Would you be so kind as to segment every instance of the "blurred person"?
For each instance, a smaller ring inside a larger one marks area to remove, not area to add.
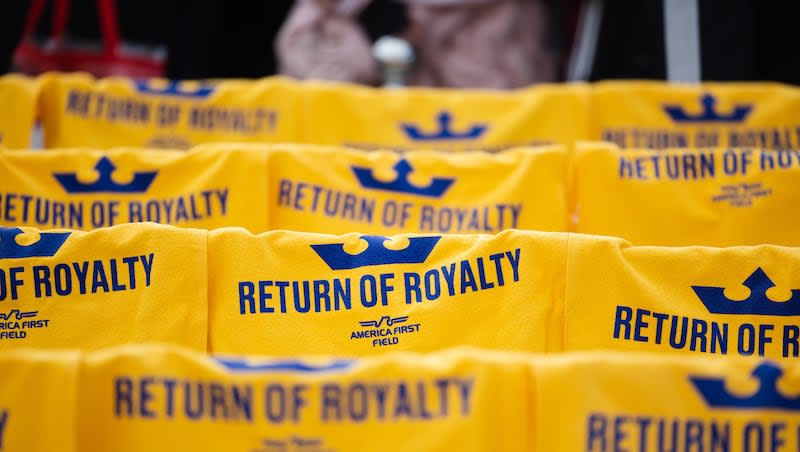
[[[280,31],[275,44],[281,73],[298,78],[309,78],[372,84],[379,82],[378,66],[372,55],[372,45],[381,35],[400,34],[408,27],[406,7],[398,2],[387,0],[298,0],[294,4],[287,20]],[[369,21],[360,20],[369,10],[373,10]]]
[[[389,33],[404,38],[413,46],[415,58],[407,80],[408,84],[441,87],[511,89],[535,83],[557,81],[559,72],[559,28],[553,18],[558,8],[543,0],[406,0],[401,3],[384,0],[297,0],[278,37],[276,44],[281,73],[300,78],[314,78],[375,84],[379,81],[378,65],[371,52],[371,45],[377,38],[374,33],[370,36],[355,19],[364,8],[377,4],[402,6],[408,18],[407,26]]]
[[[417,50],[417,60],[412,76],[412,83],[416,85],[470,88],[487,88],[506,89],[517,88],[536,83],[558,81],[557,55],[552,35],[553,19],[547,3],[535,0],[408,0],[412,27],[407,36]]]

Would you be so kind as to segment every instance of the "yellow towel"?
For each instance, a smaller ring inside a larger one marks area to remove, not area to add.
[[[0,352],[0,451],[52,452],[77,452],[77,418],[79,414],[76,410],[77,404],[79,360],[78,353],[65,351],[59,352],[32,350],[6,351]]]
[[[494,151],[515,147],[555,143],[567,144],[586,135],[587,85],[542,85],[513,92],[448,90],[421,88],[408,88],[400,90],[382,90],[346,84],[309,82],[303,85],[305,101],[303,142],[330,145],[343,145],[367,149],[400,149],[477,150]]]
[[[772,246],[718,248],[700,247],[671,248],[663,247],[632,247],[624,240],[574,234],[570,236],[567,275],[566,307],[564,315],[564,347],[566,351],[607,349],[669,353],[729,355],[752,355],[773,358],[797,358],[800,354],[800,328],[796,320],[800,310],[800,249]]]
[[[792,451],[798,449],[800,414],[796,395],[800,390],[800,366],[783,363],[779,366],[773,363],[751,359],[732,360],[700,358],[681,358],[636,354],[599,354],[551,356],[535,364],[535,410],[536,416],[535,451],[584,451],[589,452],[644,451]]]
[[[204,151],[190,152],[135,149],[118,149],[106,152],[83,149],[42,152],[11,151],[0,153],[0,224],[53,228],[88,230],[124,223],[150,221],[187,227],[214,228],[226,226],[240,226],[259,233],[267,229],[266,183],[266,153],[253,151]]]
[[[627,148],[722,147],[751,147],[773,149],[796,149],[800,147],[800,89],[773,83],[729,83],[669,84],[661,82],[603,82],[592,85],[588,139],[610,141]]]
[[[518,149],[492,154],[473,152],[463,155],[438,152],[411,152],[403,154],[388,151],[366,152],[333,147],[275,145],[269,155],[269,215],[271,229],[287,229],[336,234],[358,231],[375,234],[393,234],[405,232],[436,233],[496,233],[508,228],[566,231],[565,152],[562,146]]]
[[[48,74],[42,77],[42,118],[46,148],[85,146],[101,149],[116,146],[137,146],[179,148],[188,148],[194,144],[209,141],[291,141],[299,138],[298,122],[295,117],[297,105],[294,84],[283,78],[269,78],[256,81],[230,80],[215,82],[172,82],[164,80],[136,80],[114,77],[96,80],[85,74]]]
[[[37,100],[40,84],[38,80],[14,74],[0,76],[0,105],[5,106],[0,113],[0,144],[9,148],[28,148],[31,143],[31,137],[37,113]]]
[[[508,231],[495,235],[402,235],[389,238],[352,233],[340,236],[278,231],[255,236],[243,230],[230,228],[209,233],[210,291],[210,351],[217,353],[252,353],[278,355],[329,354],[356,356],[380,354],[395,350],[432,351],[459,345],[469,345],[495,349],[547,351],[551,340],[560,340],[560,318],[554,308],[562,303],[566,234]]]
[[[796,232],[793,206],[800,204],[800,153],[796,151],[776,151],[747,148],[728,148],[650,151],[646,150],[621,150],[612,144],[598,143],[580,143],[572,165],[571,188],[575,205],[574,231],[622,237],[637,245],[706,245],[717,246],[771,244],[800,246],[800,237]]]
[[[526,400],[530,370],[521,356],[498,353],[487,354],[477,350],[450,351],[429,356],[396,354],[361,360],[303,360],[296,358],[279,360],[220,357],[213,358],[173,348],[132,346],[95,353],[85,359],[81,374],[79,416],[80,451],[150,452],[187,450],[276,451],[452,451],[529,451],[531,426]]]
[[[0,228],[0,350],[28,347],[97,349],[121,343],[165,342],[174,343],[205,351],[207,340],[207,273],[206,232],[151,224],[131,224],[85,232],[38,231],[34,229]]]

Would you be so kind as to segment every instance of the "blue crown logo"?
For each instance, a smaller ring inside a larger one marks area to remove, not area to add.
[[[664,105],[663,109],[670,117],[674,122],[683,123],[727,122],[732,123],[744,122],[753,108],[752,104],[735,104],[732,112],[725,114],[718,113],[715,107],[717,100],[712,94],[706,93],[700,97],[700,102],[703,108],[702,112],[698,114],[691,114],[686,112],[683,107],[676,105]]]
[[[698,286],[691,286],[695,293],[710,313],[723,314],[787,316],[800,315],[800,289],[791,289],[791,296],[789,300],[782,302],[772,301],[766,294],[767,290],[776,285],[759,266],[743,283],[744,286],[750,289],[750,294],[745,300],[732,300],[724,295],[724,288],[720,287]]]
[[[9,258],[47,257],[54,256],[69,236],[70,232],[58,233],[41,232],[39,241],[33,244],[26,246],[19,245],[14,238],[23,233],[22,229],[14,228],[0,227],[0,259]]]
[[[135,173],[132,181],[127,184],[119,184],[113,181],[111,176],[116,168],[109,158],[104,155],[94,167],[97,171],[99,175],[97,181],[88,184],[78,181],[76,173],[55,173],[54,176],[62,187],[69,193],[142,193],[146,192],[157,175],[157,171],[149,172],[139,172]]]
[[[440,130],[429,133],[423,131],[415,125],[408,123],[401,123],[400,126],[409,139],[416,141],[457,140],[474,140],[479,138],[488,130],[488,125],[483,123],[476,123],[463,132],[456,132],[451,129],[452,115],[447,111],[441,111],[437,117],[437,122]]]
[[[359,237],[368,243],[368,248],[358,255],[352,255],[345,252],[343,243],[315,245],[311,245],[312,248],[327,265],[333,270],[353,269],[367,266],[408,263],[424,263],[439,240],[441,236],[417,237],[410,237],[408,247],[403,250],[392,250],[385,248],[384,243],[390,239],[383,236],[363,235]]]
[[[408,316],[390,317],[392,316],[382,316],[379,320],[359,321],[359,324],[363,327],[370,327],[379,328],[385,323],[389,327],[393,326],[393,325],[406,322],[408,320]]]
[[[152,88],[148,80],[132,80],[136,91],[142,94],[146,94],[164,96],[174,96],[199,99],[207,98],[214,92],[215,88],[213,85],[202,84],[193,90],[188,90],[182,87],[180,82],[176,81],[169,81],[164,88]]]
[[[347,360],[338,360],[322,365],[313,365],[294,360],[269,362],[258,364],[251,363],[239,358],[233,359],[218,357],[213,358],[228,370],[236,372],[293,372],[310,373],[345,370],[351,367],[355,361]]]
[[[753,395],[742,397],[730,393],[726,388],[724,378],[690,377],[692,383],[710,407],[719,408],[760,409],[775,409],[793,411],[800,411],[800,397],[789,398],[779,393],[776,383],[783,373],[782,368],[768,362],[757,365],[752,374],[759,382],[759,388]]]
[[[402,159],[393,167],[397,174],[397,178],[391,182],[383,182],[379,181],[374,178],[372,169],[358,166],[351,166],[351,168],[362,187],[364,188],[411,194],[435,198],[442,197],[456,179],[450,178],[433,178],[428,186],[423,188],[412,185],[407,178],[409,174],[413,172],[413,168],[406,159]]]

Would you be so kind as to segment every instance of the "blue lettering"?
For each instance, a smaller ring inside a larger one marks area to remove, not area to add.
[[[352,298],[351,291],[350,278],[344,280],[344,286],[342,285],[342,281],[339,279],[334,279],[333,281],[334,303],[336,307],[336,311],[340,309],[340,304],[344,306],[344,308],[348,310],[351,309],[351,302]]]
[[[110,262],[111,280],[111,287],[113,291],[121,291],[126,290],[126,286],[119,284],[118,276],[119,277],[116,260],[112,259]]]
[[[690,346],[690,351],[697,351],[706,352],[706,337],[708,329],[708,326],[706,322],[700,319],[692,319],[692,330]]]
[[[325,312],[331,311],[331,300],[329,294],[330,286],[328,281],[322,280],[316,280],[313,282],[314,292],[314,302],[315,312],[320,312],[324,309]],[[324,307],[323,309],[321,302],[324,302]]]
[[[446,283],[448,287],[448,292],[450,296],[455,296],[455,283],[454,279],[455,279],[456,264],[450,264],[449,268],[444,266],[441,267],[442,274]]]
[[[368,274],[361,277],[360,282],[361,304],[366,307],[374,307],[377,303],[377,286],[375,277]]]
[[[413,414],[412,410],[406,385],[403,382],[399,382],[397,388],[397,395],[395,405],[394,417],[397,418],[402,415],[412,418]]]
[[[426,299],[430,301],[436,300],[440,297],[441,293],[441,289],[439,277],[439,272],[434,269],[426,272],[424,277],[425,281],[425,291]]]
[[[740,326],[738,337],[738,353],[741,355],[750,355],[754,353],[755,349],[755,328],[752,324],[746,323]]]
[[[146,286],[149,287],[151,283],[151,274],[153,263],[154,257],[154,253],[152,253],[147,256],[141,256],[142,264],[145,272],[145,276]]]
[[[272,299],[272,294],[268,292],[268,287],[272,287],[272,281],[259,281],[259,313],[274,313],[274,308],[267,306],[267,300]]]
[[[614,420],[614,452],[626,452],[626,450],[623,446],[624,441],[627,439],[627,432],[623,430],[623,426],[629,419],[625,416],[617,416]]]
[[[268,420],[272,423],[279,423],[283,422],[285,415],[285,394],[282,386],[278,384],[272,384],[267,386],[265,393],[265,401],[266,413]]]
[[[129,417],[132,417],[132,409],[133,405],[131,391],[132,393],[133,383],[129,377],[116,377],[114,383],[115,416],[120,417],[123,413]]]
[[[631,321],[633,312],[632,308],[625,306],[617,306],[614,327],[614,338],[618,340],[624,327],[624,339],[629,341],[631,330]]]
[[[196,420],[202,417],[204,410],[204,386],[199,384],[194,385],[189,382],[184,382],[184,389],[185,396],[184,401],[184,412],[186,417],[191,420]],[[196,394],[192,389],[193,385],[196,388]],[[195,398],[194,404],[192,400],[193,394]]]
[[[229,414],[225,401],[225,391],[224,387],[216,383],[212,383],[209,385],[210,401],[210,407],[211,417],[215,420],[218,416],[217,411],[222,410],[222,418],[228,418]]]
[[[477,260],[477,265],[480,285],[480,289],[483,290],[490,289],[494,287],[494,283],[487,283],[486,277],[483,258],[479,257]]]
[[[255,313],[255,299],[254,297],[255,287],[254,283],[247,281],[239,282],[239,294],[240,314],[243,315],[246,313],[246,302],[249,307],[249,313],[251,314]]]
[[[642,317],[650,314],[650,311],[642,309],[637,309],[636,316],[636,320],[634,332],[634,341],[643,342],[647,342],[647,337],[641,335],[640,332],[642,328],[646,328],[649,324],[643,320]]]
[[[622,179],[629,178],[633,178],[633,167],[629,160],[624,157],[619,157],[619,178]],[[586,450],[591,450],[590,448]]]
[[[388,303],[388,293],[394,291],[394,287],[388,282],[396,276],[392,273],[385,273],[379,275],[381,291],[381,297],[382,305],[387,307]]]
[[[81,295],[86,294],[86,281],[89,275],[89,262],[82,262],[79,264],[76,262],[72,262],[72,269],[75,270],[75,274],[78,278],[78,283],[80,286],[80,291]],[[133,281],[133,284],[131,284],[131,289],[136,288],[136,278],[133,269],[131,269],[131,281]]]
[[[326,422],[332,419],[341,420],[341,408],[340,404],[341,388],[334,384],[325,384],[322,388],[322,420]]]
[[[365,386],[360,383],[356,383],[349,387],[348,396],[348,403],[350,419],[356,422],[361,422],[367,417],[367,408],[368,404],[366,390]]]
[[[519,282],[519,267],[520,255],[521,251],[520,248],[515,249],[513,255],[509,250],[505,253],[511,265],[513,274],[513,278],[514,282]],[[498,271],[498,275],[502,274],[502,271]]]
[[[154,399],[154,395],[150,390],[150,386],[154,383],[153,378],[149,377],[142,377],[139,381],[139,391],[140,395],[139,406],[139,415],[143,418],[154,418],[157,414],[148,407],[148,403]]]
[[[415,294],[417,303],[422,302],[422,294],[421,290],[419,286],[420,282],[420,278],[419,274],[411,272],[407,272],[403,274],[404,279],[405,295],[405,300],[406,304],[412,304],[412,295]]]
[[[703,450],[703,441],[704,426],[702,422],[703,421],[690,419],[686,421],[685,445],[683,450],[688,451],[694,450],[699,451]]]
[[[800,337],[800,326],[796,325],[785,325],[784,328],[782,357],[798,357],[800,350],[800,344],[798,344]]]
[[[165,388],[165,410],[167,418],[172,419],[174,415],[174,403],[175,395],[174,397],[175,388],[177,381],[166,377],[163,381]]]
[[[69,265],[61,263],[63,264],[57,264],[54,268],[55,290],[58,295],[63,296],[69,295],[72,290],[72,279]]]
[[[745,425],[744,432],[743,448],[744,452],[750,452],[752,451],[763,452],[763,443],[764,445],[763,437],[764,433],[762,424],[756,420]]]
[[[471,288],[473,292],[478,291],[477,286],[475,282],[475,278],[471,268],[468,260],[463,260],[460,262],[461,270],[461,284],[460,293],[462,294],[466,293],[467,287]]]
[[[43,295],[47,297],[52,296],[52,289],[50,283],[50,269],[46,266],[34,266],[32,269],[34,281],[35,295],[36,298],[41,298]]]

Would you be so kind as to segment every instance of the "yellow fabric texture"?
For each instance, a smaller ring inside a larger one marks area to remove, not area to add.
[[[0,332],[0,351],[22,347],[95,349],[125,343],[165,342],[178,344],[205,351],[207,342],[207,268],[206,231],[183,229],[154,224],[128,224],[86,232],[46,232],[25,228],[0,228]]]
[[[432,149],[452,151],[471,150],[497,151],[508,148],[556,143],[569,144],[586,135],[587,85],[543,85],[510,92],[471,90],[450,90],[423,88],[405,88],[401,90],[386,90],[345,84],[310,82],[304,84],[303,140],[307,143],[347,146],[368,149]]]
[[[790,207],[800,204],[800,154],[796,151],[778,151],[744,148],[645,150],[621,150],[612,144],[598,143],[580,143],[572,161],[571,188],[575,204],[574,231],[622,237],[637,245],[663,245],[667,246],[698,245],[720,246],[770,244],[799,246],[800,239],[793,224],[797,222]]]
[[[534,433],[536,451],[575,451],[598,452],[627,451],[723,451],[739,452],[761,450],[798,450],[798,414],[795,395],[800,391],[800,367],[787,361],[778,365],[753,359],[678,358],[645,354],[612,353],[607,354],[551,356],[535,363],[536,387],[535,395],[536,429]]]
[[[461,345],[521,351],[549,351],[549,341],[560,339],[560,320],[554,307],[562,304],[566,234],[506,231],[494,236],[476,235],[407,235],[387,237],[352,234],[339,236],[281,231],[254,236],[241,229],[230,228],[209,232],[210,292],[210,351],[216,353],[248,353],[277,355],[326,354],[345,356],[364,356],[399,350],[426,352]]]
[[[554,231],[565,231],[567,218],[565,188],[566,154],[562,146],[516,149],[493,154],[478,152],[459,154],[420,151],[401,154],[389,151],[366,152],[335,147],[274,145],[269,155],[269,216],[271,229],[285,229],[334,234],[356,231],[375,234],[393,234],[407,232],[432,233],[496,233],[509,228]]]
[[[528,392],[529,368],[521,357],[499,353],[489,354],[476,350],[449,351],[429,356],[396,354],[356,361],[282,360],[227,358],[213,358],[172,348],[133,346],[91,354],[84,362],[80,387],[79,426],[80,450],[111,450],[120,452],[198,450],[269,451],[275,450],[398,451],[526,451],[530,444],[530,417],[523,399]]]
[[[71,149],[43,152],[10,151],[0,153],[0,224],[30,226],[44,229],[57,228],[88,230],[124,223],[149,221],[186,227],[211,228],[239,226],[258,232],[267,230],[266,183],[266,153],[241,150],[191,152],[137,149],[118,149],[107,151]]]
[[[75,352],[57,352],[34,350],[6,351],[0,353],[0,442],[0,450],[7,451],[50,452],[76,452],[76,414],[78,383],[79,355]]]
[[[9,74],[0,77],[0,105],[5,106],[0,113],[0,144],[8,148],[28,148],[31,143],[31,137],[37,113],[37,102],[40,84],[38,80],[14,74]]]
[[[564,347],[565,351],[612,349],[616,350],[715,355],[753,355],[771,358],[797,358],[800,354],[800,328],[796,321],[800,308],[800,249],[775,246],[713,248],[709,247],[636,247],[620,239],[572,234],[569,243],[566,301],[564,317]]]
[[[42,77],[42,110],[45,144],[47,148],[84,146],[102,149],[117,146],[137,146],[167,148],[189,148],[194,144],[210,141],[250,141],[261,142],[292,141],[300,137],[296,117],[297,100],[294,83],[280,77],[262,79],[257,81],[229,80],[214,82],[171,82],[164,80],[137,81],[119,77],[95,79],[87,74],[73,74],[47,74]]]
[[[664,148],[749,147],[773,149],[796,149],[800,147],[800,89],[775,83],[727,83],[671,84],[660,82],[613,82],[593,83],[590,92],[589,134],[585,139],[610,141],[627,148]]]

